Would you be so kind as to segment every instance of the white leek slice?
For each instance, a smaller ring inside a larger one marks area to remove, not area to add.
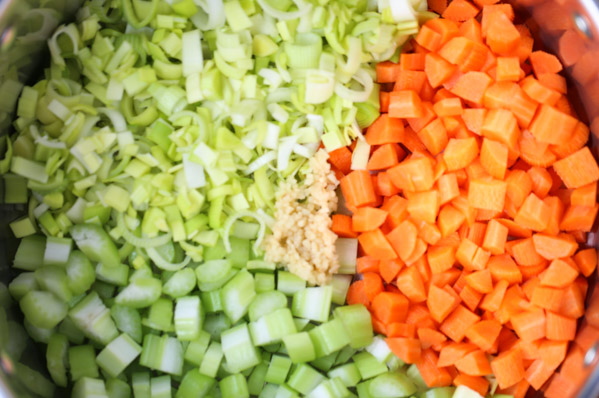
[[[353,80],[354,80],[362,85],[364,89],[360,91],[353,90],[345,86],[338,81],[335,85],[335,93],[340,97],[346,100],[356,103],[362,102],[366,102],[370,96],[374,85],[372,76],[364,69],[359,69],[357,73],[353,76]]]
[[[264,12],[277,19],[284,21],[296,19],[300,18],[306,14],[311,10],[312,6],[308,3],[301,0],[293,0],[294,4],[296,4],[299,10],[291,12],[287,12],[281,11],[273,7],[265,0],[257,0],[258,4],[260,5]]]
[[[183,76],[187,77],[195,73],[203,71],[203,58],[201,38],[201,31],[196,29],[196,30],[182,33],[182,54]]]

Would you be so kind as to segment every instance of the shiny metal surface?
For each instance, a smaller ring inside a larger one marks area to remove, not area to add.
[[[599,156],[599,0],[512,0],[512,4],[518,9],[534,35],[542,41],[547,48],[559,56],[563,63],[571,85],[578,99],[577,108],[581,118],[591,126],[592,136],[591,145],[594,155]],[[17,99],[13,96],[6,96],[5,92],[16,92],[42,69],[46,58],[46,40],[59,23],[72,18],[83,0],[0,0],[0,134],[10,133],[10,126]],[[6,347],[0,347],[0,398],[36,396],[26,381],[15,372],[15,361],[19,360],[43,372],[45,367],[45,358],[32,341],[28,340],[28,347],[21,358],[11,358]],[[8,229],[8,223],[25,210],[22,206],[0,204],[0,280],[7,284],[13,276],[10,269],[16,243]],[[578,397],[599,397],[599,341],[586,352],[584,360],[587,382]],[[589,234],[589,245],[599,247],[597,225],[594,233]],[[20,320],[19,310],[8,310],[8,319]],[[65,391],[57,391],[56,396],[66,396]],[[595,274],[591,280],[593,285],[597,278]],[[4,191],[0,185],[0,196]]]

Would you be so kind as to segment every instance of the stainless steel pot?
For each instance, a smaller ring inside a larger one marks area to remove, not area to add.
[[[550,50],[561,58],[569,78],[570,89],[575,93],[572,98],[579,114],[591,127],[593,153],[597,156],[599,152],[599,0],[513,0],[513,4],[524,18],[534,34]],[[0,134],[11,133],[11,123],[19,92],[23,85],[31,82],[46,64],[46,40],[60,23],[73,17],[83,0],[0,0]],[[7,225],[25,211],[24,205],[6,203],[4,187],[0,181],[0,280],[7,285],[14,276],[10,267],[17,243]],[[25,397],[35,397],[41,386],[32,386],[25,375],[19,373],[15,367],[14,358],[9,357],[10,347],[0,346],[0,398]],[[599,397],[599,340],[586,353],[583,366],[588,374],[585,385],[579,393],[579,397],[591,398]],[[27,347],[20,361],[45,374],[45,356],[32,341],[27,340]],[[598,224],[590,235],[588,245],[599,248]],[[592,293],[598,276],[593,274],[590,281],[589,298]],[[8,310],[9,317],[20,319],[19,309]],[[56,396],[65,396],[64,391],[57,391]],[[0,345],[2,333],[0,329]]]

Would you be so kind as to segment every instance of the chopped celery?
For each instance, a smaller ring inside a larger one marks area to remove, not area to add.
[[[98,367],[96,363],[96,355],[93,347],[89,345],[72,346],[68,349],[69,367],[72,380],[75,381],[85,377],[93,378],[97,378],[99,375]]]
[[[480,394],[466,386],[462,385],[461,385],[456,388],[454,393],[453,394],[452,398],[480,398],[481,396]]]
[[[143,325],[158,331],[169,332],[173,330],[173,302],[165,298],[160,298],[152,303],[149,309],[147,317],[142,319],[142,325]]]
[[[46,353],[47,368],[53,381],[57,386],[66,387],[68,381],[66,372],[68,360],[67,356],[69,347],[68,339],[64,335],[58,334],[53,334],[49,340]]]
[[[325,356],[339,350],[350,343],[350,337],[343,323],[339,319],[335,318],[335,319],[322,324],[308,332],[313,343],[317,357]]]
[[[39,291],[30,291],[19,301],[20,307],[24,314],[26,319],[35,327],[49,329],[53,328],[66,317],[68,309],[67,304],[54,296],[52,293]]]
[[[373,396],[386,398],[397,397],[405,397],[416,393],[417,389],[410,379],[403,373],[399,372],[390,372],[388,373],[384,373],[375,377],[370,384],[369,388],[370,392]]]
[[[225,357],[228,369],[233,373],[240,372],[255,366],[260,362],[258,351],[254,346],[251,339],[247,324],[244,323],[231,329],[224,331],[221,335],[222,350]]]
[[[143,308],[149,306],[159,298],[162,291],[162,284],[160,280],[150,277],[141,277],[130,280],[130,283],[119,293],[115,299],[115,303],[136,308]]]
[[[336,318],[340,319],[343,325],[345,330],[348,334],[350,341],[349,343],[352,348],[362,348],[370,344],[372,341],[373,336],[372,323],[367,321],[370,320],[370,314],[364,305],[359,304],[341,307],[337,307],[334,312]]]
[[[280,308],[268,314],[264,315],[254,322],[250,322],[250,332],[252,336],[252,340],[256,346],[261,346],[279,342],[284,337],[297,332],[291,312],[288,308]]]
[[[43,261],[46,243],[46,239],[42,236],[35,235],[29,236],[22,239],[18,247],[13,264],[13,267],[20,269],[29,271],[34,270],[42,265]]]
[[[198,337],[202,327],[204,319],[204,312],[203,307],[198,296],[189,296],[177,298],[174,316],[175,329],[178,339],[187,341],[194,340]]]
[[[133,308],[114,304],[110,309],[111,316],[115,323],[118,330],[129,335],[135,342],[140,343],[142,342],[142,330],[141,317],[138,311]]]
[[[321,382],[325,380],[324,376],[309,365],[301,363],[296,366],[289,377],[288,381],[288,385],[299,392],[303,394],[307,394],[317,387]]]
[[[37,269],[34,273],[38,286],[42,289],[53,293],[56,297],[65,302],[71,301],[72,293],[68,286],[68,280],[64,268],[55,266],[44,266]]]
[[[202,374],[196,369],[191,369],[186,373],[181,382],[175,395],[175,398],[191,398],[204,396],[211,390],[215,383],[215,379]]]
[[[220,344],[216,342],[212,342],[205,353],[204,357],[201,364],[199,368],[199,372],[204,375],[214,378],[216,375],[220,366],[223,356],[224,355]]]
[[[171,376],[167,375],[160,376],[151,378],[150,383],[150,394],[152,398],[171,398]]]
[[[99,225],[89,224],[81,224],[72,226],[70,233],[79,249],[92,261],[101,262],[107,266],[115,266],[120,264],[120,257],[117,249],[114,243],[108,234]]]
[[[384,373],[388,371],[387,366],[383,363],[379,362],[373,355],[367,352],[360,352],[353,357],[353,360],[357,367],[363,380],[369,379],[376,376]]]
[[[331,286],[318,287],[306,288],[295,293],[293,297],[292,312],[294,316],[320,322],[327,322],[329,315],[333,290]]]
[[[106,307],[96,292],[91,292],[69,311],[69,316],[80,330],[87,336],[106,345],[119,335],[116,326],[111,317],[109,309]]]
[[[436,387],[438,388],[433,388],[427,391],[422,394],[422,398],[452,398],[456,389],[455,387]],[[507,395],[506,397],[502,397],[504,398],[508,398]]]
[[[300,332],[295,334],[291,334],[283,337],[283,342],[290,358],[294,363],[305,362],[309,362],[317,358],[313,344],[308,333],[306,332]]]
[[[247,382],[246,378],[242,374],[238,373],[226,377],[222,379],[219,383],[220,390],[223,398],[249,398],[249,394]]]
[[[167,294],[173,298],[176,298],[184,296],[188,294],[193,290],[196,285],[196,277],[194,271],[190,268],[185,268],[175,272],[167,281],[163,286],[163,293]]]
[[[113,377],[117,377],[141,352],[141,347],[126,334],[124,333],[112,341],[100,352],[96,358],[96,361],[103,371]]]
[[[210,342],[210,334],[204,331],[201,331],[197,339],[190,341],[185,350],[184,356],[184,360],[188,362],[197,366],[200,366]]]
[[[252,276],[249,272],[242,270],[235,275],[230,281],[226,283],[222,290],[223,308],[224,312],[231,320],[234,323],[243,317],[247,312],[249,306],[256,294],[254,284],[254,280]]]
[[[139,362],[143,366],[174,375],[181,375],[183,364],[183,350],[180,342],[175,338],[166,335],[160,336],[149,334],[144,337],[143,345]]]
[[[337,367],[333,369],[328,372],[328,377],[333,378],[338,377],[342,381],[346,387],[355,387],[361,380],[361,376],[357,367],[354,363],[347,363],[347,364]]]
[[[265,381],[269,383],[278,384],[283,384],[285,381],[292,365],[292,361],[288,357],[277,355],[272,355],[270,363],[267,372],[265,376]]]
[[[306,281],[295,275],[289,272],[285,271],[279,271],[277,274],[277,289],[285,294],[290,296],[306,287]]]
[[[129,384],[125,381],[115,378],[111,378],[106,381],[106,389],[107,395],[111,398],[131,398],[131,388]]]
[[[278,291],[271,291],[258,294],[253,300],[250,305],[248,311],[249,318],[252,322],[257,320],[264,315],[266,315],[278,309],[287,307],[287,297],[282,293]]]
[[[84,294],[91,286],[95,280],[95,271],[90,261],[81,251],[73,250],[70,254],[66,266],[66,271],[69,288],[74,295]]]

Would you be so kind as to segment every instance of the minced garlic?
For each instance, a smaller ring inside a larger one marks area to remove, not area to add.
[[[331,229],[331,213],[337,209],[337,198],[335,190],[339,183],[328,162],[328,154],[321,148],[309,162],[310,169],[302,185],[298,184],[294,178],[290,178],[278,188],[275,208],[275,222],[272,228],[272,234],[265,239],[264,247],[267,261],[281,263],[291,272],[313,284],[320,285],[327,283],[332,275],[338,270],[339,264],[335,248],[337,236]]]

